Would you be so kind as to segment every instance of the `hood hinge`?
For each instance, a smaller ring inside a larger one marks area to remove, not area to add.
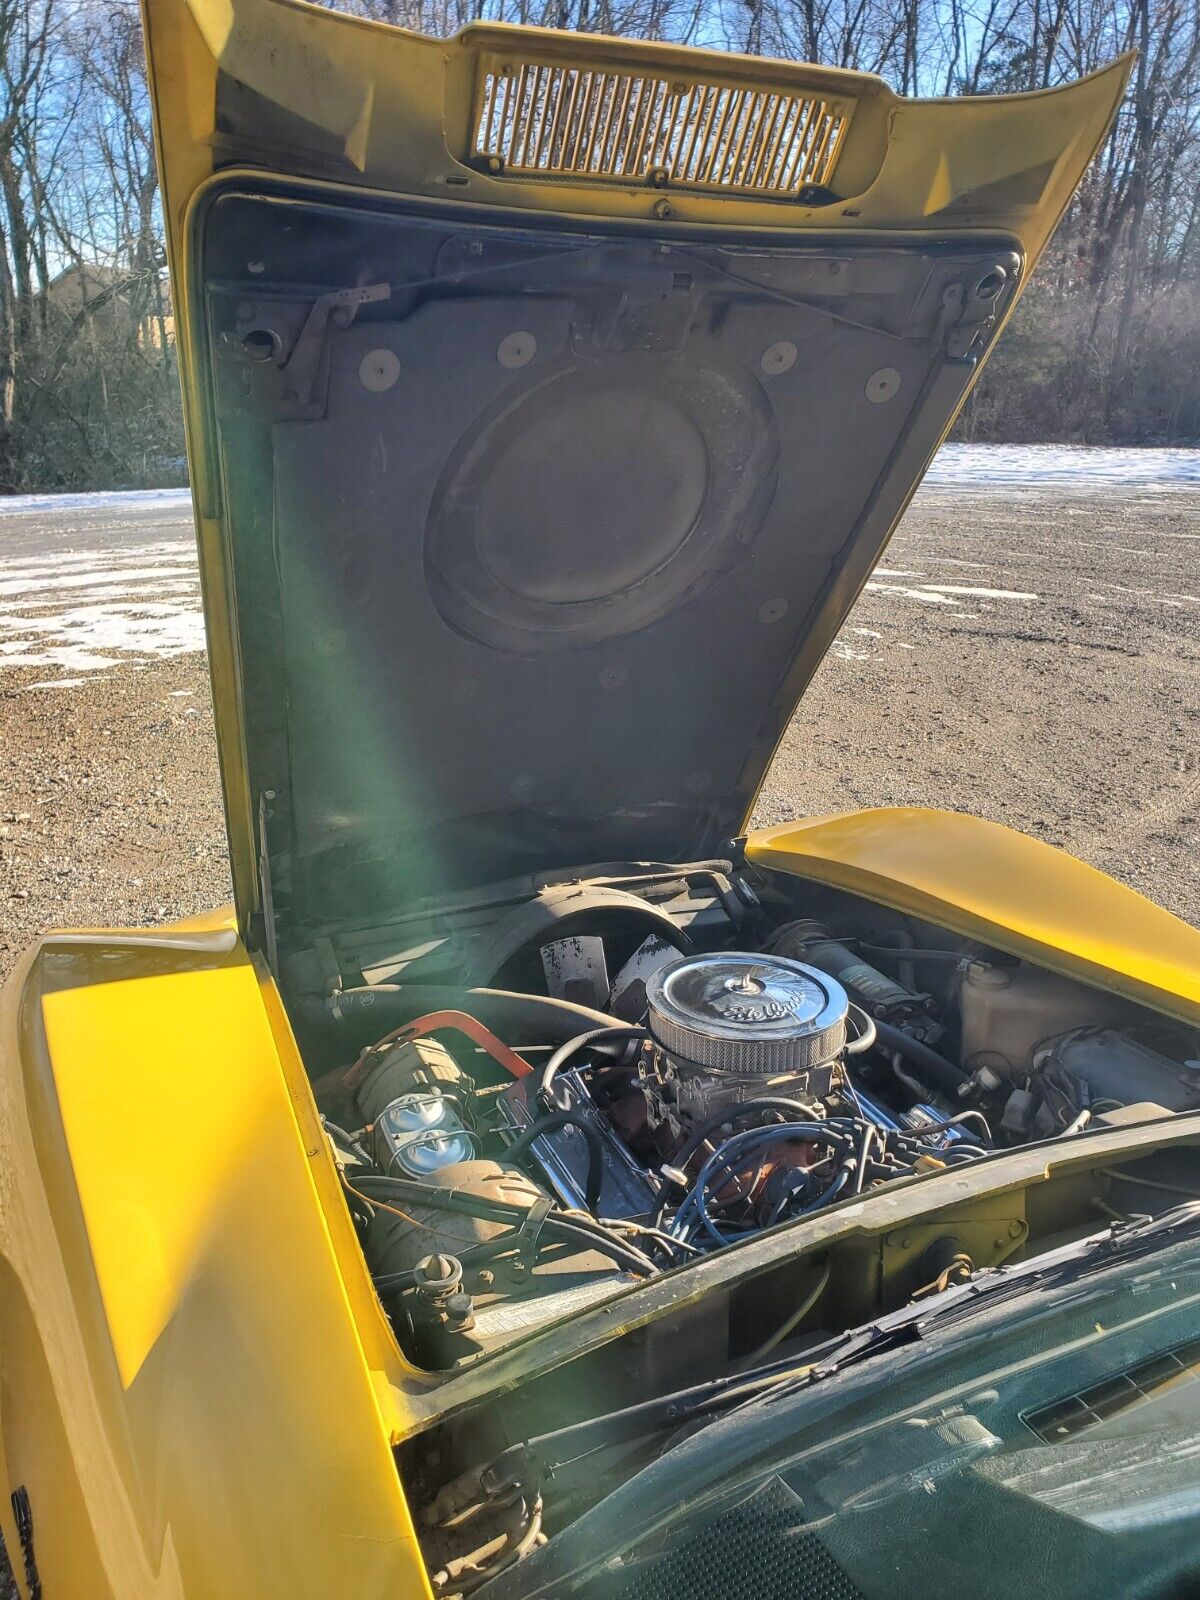
[[[319,297],[315,300],[292,350],[283,368],[286,385],[296,400],[306,404],[311,398],[328,329],[331,323],[338,328],[346,328],[353,322],[360,305],[390,299],[391,287],[387,282],[332,291]]]

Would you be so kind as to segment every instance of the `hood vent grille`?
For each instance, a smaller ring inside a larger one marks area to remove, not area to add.
[[[681,82],[657,76],[528,61],[485,65],[480,75],[474,142],[475,162],[496,173],[537,178],[573,177],[609,181],[667,184],[787,198],[830,181],[850,121],[852,106],[844,100],[816,97],[795,91],[696,81]]]

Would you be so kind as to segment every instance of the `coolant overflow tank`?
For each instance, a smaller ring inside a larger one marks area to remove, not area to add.
[[[653,972],[646,984],[649,1028],[658,1045],[679,1067],[748,1075],[780,1075],[808,1071],[838,1060],[845,1046],[848,997],[839,983],[829,975],[797,961],[771,955],[724,953],[689,957]]]
[[[1077,1028],[1110,1026],[1126,1020],[1130,1008],[1125,1001],[1026,964],[1009,967],[975,960],[965,965],[958,982],[962,1032],[961,1061],[969,1072],[986,1066],[1005,1076],[1022,1075],[1031,1070],[1035,1050],[1044,1043]]]

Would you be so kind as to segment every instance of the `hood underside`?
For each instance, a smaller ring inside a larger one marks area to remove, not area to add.
[[[664,48],[552,36],[561,61],[520,70],[487,54],[498,30],[475,29],[446,45],[375,27],[369,68],[360,23],[302,7],[238,0],[218,49],[202,3],[150,0],[147,17],[175,266],[216,696],[239,904],[248,917],[269,883],[274,912],[306,927],[382,912],[421,895],[584,862],[709,856],[741,828],[783,728],[951,421],[1111,114],[1125,71],[1025,102],[1005,155],[985,157],[972,122],[1013,101],[938,103],[953,115],[893,149],[905,109],[876,80],[670,50],[682,80],[657,89],[657,165],[616,157],[621,125],[636,144],[633,73],[652,83]],[[302,108],[298,85],[316,61],[368,107],[351,174],[332,156],[320,91]],[[203,174],[161,89],[185,65],[211,95],[210,171]],[[499,30],[506,56],[549,50],[546,35]],[[953,166],[913,187],[913,163],[953,148]],[[441,72],[440,163],[428,121],[433,66]]]
[[[973,372],[949,346],[967,342],[1017,273],[1012,243],[834,251],[802,241],[772,248],[497,225],[495,220],[281,201],[231,192],[214,203],[206,230],[212,368],[223,476],[231,507],[262,531],[238,588],[273,587],[267,617],[241,640],[247,684],[270,689],[253,700],[255,750],[276,755],[261,784],[288,794],[292,891],[339,914],[336,898],[396,898],[594,860],[704,858],[738,831],[792,706],[863,577],[859,539],[877,550]],[[349,325],[326,330],[303,394],[293,376],[315,299],[292,271],[329,293],[363,279],[373,294]],[[279,341],[286,362],[247,360],[252,341]],[[257,281],[237,269],[247,259],[265,266]]]

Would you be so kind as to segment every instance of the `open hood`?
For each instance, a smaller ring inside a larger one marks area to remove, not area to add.
[[[705,857],[740,830],[788,717],[875,562],[1116,110],[1128,63],[1060,91],[985,100],[902,102],[875,78],[656,45],[479,25],[442,42],[282,0],[145,0],[236,901],[249,936],[363,920],[439,890],[588,862]]]

